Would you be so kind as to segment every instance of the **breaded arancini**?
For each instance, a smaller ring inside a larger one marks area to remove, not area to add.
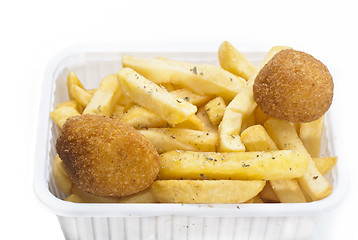
[[[254,99],[263,112],[270,116],[291,122],[311,122],[321,117],[329,108],[332,102],[333,96],[333,89],[334,87],[332,77],[324,64],[307,53],[290,49],[279,51],[264,67],[263,67],[257,76],[253,85]]]
[[[56,143],[56,148],[68,174],[72,180],[80,189],[98,196],[111,197],[119,197],[133,194],[147,188],[156,178],[159,171],[159,156],[157,152],[149,141],[137,131],[119,120],[99,115],[80,115],[68,118],[61,130],[60,135]]]

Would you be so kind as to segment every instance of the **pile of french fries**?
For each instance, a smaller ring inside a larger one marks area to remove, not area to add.
[[[276,53],[289,47],[279,46],[273,47],[258,68],[253,64],[229,42],[222,42],[218,51],[220,66],[179,61],[158,57],[149,59],[126,55],[122,59],[123,68],[116,73],[103,78],[97,89],[86,89],[74,73],[70,72],[67,81],[69,100],[58,105],[50,114],[60,129],[68,117],[83,114],[100,114],[113,118],[117,118],[135,128],[151,142],[160,155],[160,171],[158,177],[148,189],[133,195],[120,198],[99,197],[85,192],[74,185],[65,170],[61,159],[57,156],[53,165],[53,175],[60,190],[69,196],[65,200],[74,202],[137,203],[163,202],[168,203],[263,203],[269,202],[298,203],[320,200],[330,195],[333,189],[323,175],[331,170],[337,161],[337,157],[320,157],[320,148],[324,117],[309,123],[295,124],[268,117],[257,106],[253,98],[253,83],[258,72]]]

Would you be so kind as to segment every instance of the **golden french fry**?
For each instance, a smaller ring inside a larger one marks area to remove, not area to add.
[[[311,156],[312,157],[319,157],[320,155],[321,138],[324,122],[324,116],[323,116],[317,120],[313,121],[314,122],[302,123],[300,125],[299,136],[302,142],[307,150]]]
[[[278,197],[279,201],[283,203],[302,203],[307,202],[304,194],[299,184],[297,179],[281,179],[277,180],[274,180],[270,181],[273,190]]]
[[[308,160],[307,156],[296,151],[285,150],[281,151],[263,152],[229,152],[225,153],[209,152],[203,152],[181,151],[176,150],[164,153],[160,155],[160,171],[158,175],[158,179],[224,179],[247,180],[256,180],[287,179],[296,178],[304,173],[307,167]]]
[[[121,119],[124,122],[138,129],[147,128],[169,127],[171,125],[166,122],[163,118],[156,114],[138,105],[133,105],[127,110],[126,110]],[[205,130],[204,123],[196,115],[192,115],[186,120],[180,123],[174,125],[173,127],[177,128],[181,128],[199,130]]]
[[[240,52],[230,43],[228,41],[224,41],[220,46],[218,52],[218,56],[221,67],[226,70],[230,72],[247,80],[253,75],[254,75],[256,70],[256,66],[252,63]]]
[[[254,111],[255,117],[255,123],[258,124],[263,125],[265,121],[270,117],[264,113],[263,112],[259,107],[258,105]]]
[[[100,114],[105,116],[110,117],[114,107],[116,104],[121,94],[117,77],[114,73],[110,75],[105,77],[101,82],[98,88],[87,105],[82,114]]]
[[[216,126],[220,123],[223,117],[226,107],[226,105],[223,98],[219,97],[216,97],[216,98],[210,101],[205,105],[205,109],[211,122]]]
[[[130,97],[125,94],[122,93],[119,98],[117,102],[118,105],[125,106],[132,105],[130,104],[134,105],[134,103]]]
[[[241,137],[242,141],[244,144],[248,151],[273,151],[278,150],[278,149],[275,144],[266,131],[262,125],[255,125],[248,128],[242,132]]]
[[[156,114],[138,105],[134,105],[126,111],[123,115],[121,119],[123,122],[138,129],[144,128],[157,127],[163,127],[167,126],[167,122],[162,118]]]
[[[75,74],[76,73],[70,72],[69,73],[67,79],[67,88],[70,101],[71,100],[75,99],[74,98],[72,94],[72,90],[71,92],[72,85],[75,85],[81,88],[81,89],[85,89],[83,85]]]
[[[209,203],[213,204],[218,203],[239,203],[247,201],[257,195],[265,185],[265,181],[255,180],[251,181],[233,180],[155,180],[151,186],[150,190],[154,196],[159,202],[174,203]]]
[[[255,109],[257,105],[253,97],[253,85],[256,77],[258,73],[261,69],[274,55],[280,51],[288,48],[289,47],[277,46],[272,48],[271,49],[267,54],[265,58],[262,62],[260,66],[257,70],[248,81],[245,86],[243,90],[237,94],[233,100],[230,103],[227,108],[227,110],[232,110],[242,114],[243,121],[244,121],[252,114]]]
[[[190,129],[203,131],[205,130],[205,126],[202,120],[196,115],[192,115],[186,120],[180,123],[173,125],[172,127],[176,128],[185,129]]]
[[[264,203],[262,199],[261,200],[260,196],[256,195],[256,196],[244,202],[245,203]]]
[[[198,149],[191,145],[190,144],[181,142],[162,132],[157,131],[153,131],[148,129],[149,130],[140,130],[140,132],[154,147],[157,151],[158,153],[162,153],[178,149],[188,151],[194,151]]]
[[[64,199],[66,201],[76,203],[82,203],[86,202],[79,196],[74,194],[72,194],[70,195]]]
[[[71,88],[70,89],[73,99],[77,101],[79,105],[85,108],[87,106],[91,99],[93,95],[84,89],[78,86],[79,85],[72,84]]]
[[[81,198],[82,200],[82,202],[89,203],[116,203],[118,199],[119,198],[111,197],[103,197],[94,195],[90,193],[86,192],[81,189],[76,185],[73,185],[72,191],[72,195],[73,194]]]
[[[332,188],[328,181],[327,181],[317,169],[314,162],[304,146],[302,142],[299,138],[294,127],[289,123],[285,121],[271,118],[266,121],[264,125],[266,130],[279,149],[291,150],[295,150],[299,152],[299,153],[308,157],[308,167],[306,171],[302,176],[298,178],[299,183],[303,191],[305,191],[314,201],[322,199],[330,195],[332,191]]]
[[[253,126],[253,124],[254,126],[256,121],[255,119],[255,115],[254,113],[250,115],[246,120],[246,121],[243,122],[240,130],[240,134],[249,127]]]
[[[290,122],[290,123],[294,128],[295,129],[297,134],[299,135],[300,133],[300,128],[301,124],[299,123],[294,123]]]
[[[244,146],[241,142],[240,137],[234,135],[240,134],[242,125],[252,114],[255,109],[257,105],[253,97],[253,84],[255,80],[257,74],[264,64],[265,64],[279,51],[286,48],[284,47],[273,47],[269,52],[266,57],[261,64],[257,71],[253,74],[244,87],[241,92],[239,92],[226,108],[223,119],[219,127],[220,145],[219,151],[243,151],[245,150]]]
[[[79,106],[75,100],[69,100],[71,101],[67,101],[63,102],[56,106],[56,107],[51,113],[50,111],[50,116],[61,129],[63,125],[67,119],[68,118],[72,116],[80,115],[81,113],[79,109]]]
[[[259,67],[260,70],[270,59],[271,61],[271,58],[279,52],[286,49],[292,49],[291,47],[287,46],[274,46],[274,48],[273,46],[265,57],[263,61],[262,61],[260,66]]]
[[[151,192],[149,188],[146,189],[142,191],[128,196],[122,197],[118,199],[118,203],[154,203],[158,202]]]
[[[72,181],[66,172],[63,165],[62,161],[58,155],[56,155],[55,160],[53,166],[53,174],[55,182],[60,191],[65,194],[69,194],[71,191],[73,183]]]
[[[158,201],[153,197],[153,196],[149,190],[149,188],[140,192],[128,196],[122,197],[103,197],[94,195],[90,193],[84,191],[74,185],[72,192],[75,195],[79,196],[82,200],[82,202],[89,203],[154,203]]]
[[[111,115],[112,118],[120,118],[118,119],[122,118],[124,111],[124,109],[125,107],[118,104],[117,103],[114,107],[112,112]]]
[[[219,138],[220,138],[219,143],[219,151],[222,152],[243,152],[245,151],[245,147],[241,140],[240,136],[240,132],[242,123],[242,114],[237,112],[226,109],[222,120],[218,128]]]
[[[160,83],[159,85],[164,88],[168,91],[171,92],[179,89],[182,88],[177,86],[173,84],[172,84],[169,82],[162,82],[164,83]]]
[[[213,132],[217,133],[218,131],[217,126],[214,126],[210,120],[205,109],[205,106],[200,106],[196,114],[196,116],[200,119],[204,126],[204,130],[207,131]]]
[[[273,188],[270,183],[272,181],[268,181],[265,186],[262,190],[258,195],[260,198],[266,200],[264,201],[276,202],[280,202],[280,200],[276,194],[273,190]]]
[[[313,158],[315,165],[319,172],[323,175],[327,174],[335,165],[337,161],[337,157],[321,157],[319,158]]]
[[[93,94],[98,90],[96,89],[87,89],[86,91],[93,96]]]
[[[239,77],[215,65],[201,64],[197,64],[166,59],[151,59],[139,58],[127,55],[122,58],[123,67],[130,67],[146,78],[157,83],[163,83],[168,82],[182,86],[191,90],[197,93],[209,95],[215,95],[220,96],[227,101],[232,100],[238,92],[240,92],[245,83],[245,79]]]
[[[196,106],[192,105],[191,103],[187,102],[180,98],[170,93],[153,82],[148,80],[133,70],[129,68],[122,68],[118,73],[118,79],[122,89],[133,101],[146,108],[152,112],[157,114],[171,124],[176,124],[182,122],[186,120],[191,116],[195,114],[197,110]]]
[[[273,141],[268,134],[265,129],[262,125],[255,125],[248,128],[242,132],[241,137],[243,143],[248,151],[274,151],[278,149]],[[280,180],[271,180],[269,185],[266,186],[271,186],[273,191],[278,198],[279,201],[283,203],[302,202],[307,202],[297,180],[295,179],[282,179]],[[272,201],[276,201],[276,199],[272,199],[262,196],[261,197]]]
[[[147,137],[148,135],[152,135],[152,137],[156,133],[160,134],[159,139],[155,139],[153,145],[158,147],[163,146],[168,150],[165,151],[177,150],[188,150],[213,152],[216,151],[216,146],[218,141],[218,137],[216,133],[204,131],[200,131],[188,129],[164,128],[152,128],[145,130],[140,130],[140,133]],[[191,150],[187,148],[185,149],[181,149],[179,145],[177,148],[167,149],[168,142],[168,138],[170,141],[174,140],[183,144],[192,146]],[[151,138],[146,138],[150,141],[154,139]],[[163,140],[163,135],[167,136]],[[164,150],[160,152],[165,152]],[[155,132],[154,134],[151,132]]]
[[[211,99],[213,98],[213,96],[205,95],[198,94],[193,92],[188,89],[184,88],[182,88],[175,90],[171,91],[171,93],[177,96],[194,105],[199,106],[203,105]]]

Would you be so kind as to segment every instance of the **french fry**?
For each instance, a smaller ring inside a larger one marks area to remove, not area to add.
[[[72,94],[72,89],[71,91],[72,85],[75,85],[81,88],[81,89],[85,89],[83,85],[75,74],[76,73],[70,72],[69,73],[67,79],[67,88],[70,101],[71,100],[75,99],[74,98]]]
[[[248,151],[273,151],[278,150],[278,149],[275,144],[266,131],[262,125],[255,125],[248,128],[244,131],[242,132],[241,137],[242,141],[244,144]]]
[[[200,119],[204,126],[204,130],[207,131],[218,133],[218,129],[216,125],[215,127],[210,120],[205,109],[205,106],[200,106],[196,114],[196,116]]]
[[[150,190],[154,196],[159,202],[172,203],[204,203],[208,204],[223,203],[242,203],[254,197],[261,191],[265,184],[265,181],[253,180],[255,181],[227,180],[157,180],[151,185]]]
[[[218,137],[216,133],[204,131],[200,131],[188,129],[163,128],[162,128],[152,128],[145,130],[140,130],[140,133],[147,137],[148,132],[153,132],[160,133],[170,138],[186,145],[189,145],[193,147],[194,151],[203,151],[212,152],[216,151],[216,146],[218,141]],[[165,141],[161,141],[159,143],[162,147],[169,143]],[[190,149],[174,148],[166,151],[175,150],[192,150]]]
[[[71,191],[73,183],[64,168],[62,161],[58,155],[56,155],[55,160],[53,166],[53,174],[56,184],[60,190],[62,192],[65,194],[69,194]]]
[[[241,135],[241,139],[245,146],[248,151],[274,151],[278,149],[273,141],[268,134],[265,129],[262,125],[255,125],[246,129]],[[306,200],[297,180],[298,179],[281,179],[279,180],[271,180],[267,186],[271,186],[273,191],[278,198],[279,201],[283,203],[302,202],[306,202]],[[266,197],[260,195],[261,197],[269,200],[276,201],[276,199],[269,199],[266,195]]]
[[[291,47],[287,46],[275,46],[273,47],[272,47],[265,57],[263,61],[262,61],[260,66],[259,67],[260,70],[270,59],[271,61],[271,58],[279,52],[286,49],[292,49]]]
[[[256,70],[256,66],[253,64],[240,52],[230,43],[228,41],[224,41],[220,46],[218,52],[218,56],[221,67],[226,70],[230,72],[247,80],[253,75],[254,75]]]
[[[188,151],[194,151],[198,149],[191,145],[190,144],[181,142],[162,132],[156,131],[152,131],[148,129],[149,130],[140,130],[140,133],[152,144],[159,154],[162,153],[178,149]]]
[[[51,113],[50,111],[50,116],[61,129],[63,125],[67,119],[68,118],[72,116],[80,115],[81,113],[79,109],[80,108],[76,101],[74,100],[69,100],[71,101],[67,101],[63,102],[56,106],[56,107]]]
[[[257,75],[261,69],[274,55],[280,51],[289,48],[287,47],[281,46],[277,46],[272,48],[271,49],[267,54],[265,58],[262,62],[260,66],[257,70],[247,82],[244,89],[238,94],[235,97],[230,103],[227,108],[228,110],[232,110],[238,112],[242,114],[243,121],[244,121],[252,114],[255,109],[257,105],[253,97],[253,90],[252,90],[255,79]]]
[[[138,105],[134,105],[126,111],[123,115],[121,119],[124,122],[138,129],[147,128],[151,128],[166,127],[171,126],[165,120],[158,115]],[[196,115],[192,115],[186,120],[180,123],[174,125],[173,127],[178,128],[190,129],[199,130],[205,130],[204,123]]]
[[[176,90],[180,88],[181,87],[174,86],[176,85],[169,83],[171,82],[162,82],[164,83],[160,83],[159,85],[164,88],[168,91],[171,92]]]
[[[323,175],[327,174],[335,165],[337,161],[337,157],[321,157],[319,158],[313,158],[315,165],[319,172]]]
[[[82,198],[77,195],[73,194],[70,195],[64,199],[66,201],[76,203],[83,203],[85,202]]]
[[[300,133],[300,129],[301,125],[300,123],[291,123],[293,122],[289,123],[293,126],[296,131],[296,132],[299,136]]]
[[[242,114],[237,112],[226,109],[222,120],[218,128],[219,136],[220,140],[219,145],[219,151],[222,152],[243,152],[245,151],[245,147],[241,140],[240,135],[239,136],[242,123]]]
[[[127,106],[131,104],[133,105],[134,104],[131,98],[127,96],[128,95],[122,93],[119,98],[117,102],[117,104],[123,106]]]
[[[232,152],[228,153],[204,152],[180,151],[177,150],[164,153],[160,155],[160,171],[158,175],[158,179],[213,179],[256,180],[287,179],[296,178],[303,175],[307,167],[309,157],[296,151],[289,150],[266,152]]]
[[[263,125],[265,121],[270,117],[264,113],[259,107],[258,105],[254,111],[255,117],[255,123],[258,124]]]
[[[93,95],[84,89],[78,86],[79,85],[72,84],[71,88],[70,89],[71,94],[73,98],[73,99],[77,101],[79,105],[85,108],[87,106],[91,99]]]
[[[220,123],[223,117],[226,107],[226,105],[223,98],[219,97],[216,97],[216,98],[210,101],[205,105],[205,109],[211,122],[216,126]]]
[[[266,130],[279,149],[291,150],[295,150],[308,157],[308,167],[306,171],[302,176],[298,178],[299,183],[303,191],[304,191],[309,195],[312,200],[319,200],[324,198],[330,195],[332,191],[332,188],[328,181],[327,181],[317,169],[314,162],[304,146],[302,142],[299,138],[294,127],[288,122],[276,119],[271,118],[266,121],[264,125]]]
[[[103,197],[94,195],[90,193],[84,191],[79,188],[78,186],[74,185],[73,184],[72,193],[72,194],[77,196],[83,201],[81,202],[90,203],[116,203],[118,200],[118,198],[112,197]]]
[[[93,96],[93,94],[98,90],[96,89],[87,89],[86,91]]]
[[[254,114],[250,114],[252,115],[248,117],[244,123],[243,121],[243,123],[240,130],[240,134],[249,127],[255,125],[256,120],[255,119],[255,114],[253,113]]]
[[[118,79],[122,89],[132,100],[140,105],[157,114],[171,124],[176,124],[182,122],[186,120],[191,116],[195,114],[197,110],[197,107],[170,93],[153,82],[148,80],[133,70],[129,68],[122,68],[118,73]]]
[[[307,202],[304,194],[299,184],[297,179],[277,179],[279,180],[274,180],[270,181],[273,190],[278,197],[279,201],[283,203],[303,203]]]
[[[215,65],[201,64],[197,64],[171,60],[165,59],[151,59],[139,58],[127,55],[122,58],[123,67],[130,67],[146,78],[157,83],[163,83],[168,82],[182,86],[200,94],[221,96],[223,98],[227,101],[232,100],[238,92],[240,92],[245,83],[245,79],[239,77]]]
[[[319,157],[320,155],[321,138],[324,122],[324,116],[323,116],[317,120],[313,121],[314,122],[302,123],[300,125],[299,136],[302,142],[307,150],[311,156],[312,157]]]
[[[182,88],[175,90],[171,91],[171,93],[177,96],[194,105],[199,106],[200,106],[206,103],[211,99],[213,98],[213,96],[205,95],[198,94],[193,92],[188,89],[184,88]]]
[[[219,127],[220,145],[220,151],[244,151],[244,147],[239,137],[235,136],[235,134],[240,134],[242,125],[254,111],[257,105],[253,97],[253,85],[257,74],[262,67],[278,52],[288,47],[280,47],[278,46],[271,49],[265,58],[256,72],[251,77],[247,82],[242,91],[237,94],[234,99],[230,102],[225,111],[223,119]],[[234,136],[234,138],[230,138],[230,136]]]
[[[114,118],[120,118],[118,119],[122,118],[124,111],[124,107],[118,104],[117,103],[114,107],[113,112],[112,110],[111,117]]]
[[[114,107],[116,104],[121,94],[117,77],[114,73],[110,75],[105,77],[101,82],[98,88],[87,105],[82,114],[100,114],[105,116],[110,117]]]
[[[121,119],[121,121],[137,129],[145,128],[158,127],[163,127],[167,126],[167,122],[162,118],[156,114],[138,105],[134,105],[126,111],[123,115]]]
[[[192,115],[186,120],[180,123],[173,125],[172,127],[176,128],[185,129],[190,129],[203,131],[205,130],[205,126],[202,120],[196,115]]]
[[[245,203],[264,203],[262,199],[257,195],[256,196],[244,202]]]
[[[264,201],[275,202],[281,202],[280,200],[274,191],[273,188],[270,183],[272,181],[268,181],[262,190],[258,195],[261,199],[264,199]]]
[[[158,201],[153,197],[153,196],[149,190],[147,187],[147,189],[137,193],[128,196],[122,197],[105,197],[97,196],[82,190],[76,186],[74,186],[72,190],[72,194],[79,196],[82,201],[82,202],[89,203],[154,203]]]

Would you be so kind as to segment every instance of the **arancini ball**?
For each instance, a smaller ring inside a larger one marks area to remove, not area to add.
[[[60,158],[62,159],[65,169],[72,180],[80,189],[98,196],[109,197],[120,197],[136,193],[145,189],[156,179],[159,171],[159,156],[157,152],[149,141],[135,129],[119,120],[99,115],[81,115],[68,118],[61,130],[56,143],[56,148]]]
[[[321,62],[305,52],[289,49],[279,52],[261,69],[256,78],[253,87],[254,99],[262,111],[269,116],[291,122],[311,122],[323,116],[330,106],[333,98],[333,90],[334,86],[332,77],[326,66]]]

